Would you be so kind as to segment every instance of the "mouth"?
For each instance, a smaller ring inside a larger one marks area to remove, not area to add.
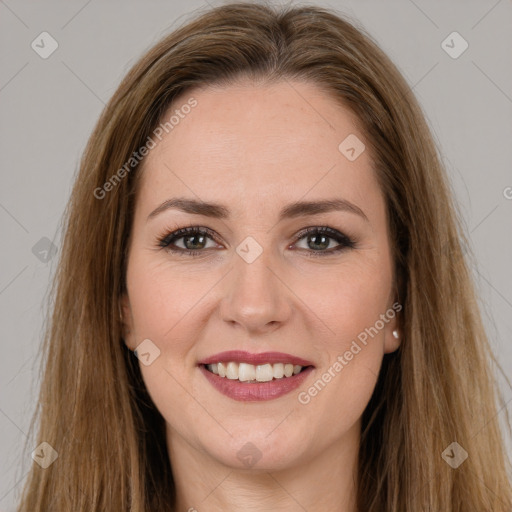
[[[288,354],[272,352],[257,354],[252,354],[242,351],[230,351],[212,356],[200,362],[198,366],[209,382],[221,393],[233,399],[241,401],[257,401],[274,399],[284,395],[297,388],[314,368],[313,364],[308,361]]]
[[[255,365],[243,362],[239,363],[232,361],[228,362],[222,362],[205,365],[202,365],[206,370],[222,378],[226,378],[230,380],[236,380],[240,382],[251,384],[259,382],[267,382],[276,380],[289,378],[300,373],[310,366],[295,365],[291,363],[277,363],[273,364],[267,363],[260,365]]]

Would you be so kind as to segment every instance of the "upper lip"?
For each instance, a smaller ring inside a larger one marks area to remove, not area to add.
[[[271,364],[282,363],[284,364],[289,363],[302,366],[313,366],[313,363],[304,359],[286,353],[276,352],[251,353],[246,351],[238,350],[231,350],[218,353],[201,360],[198,364],[203,365],[219,363],[220,362],[231,362],[246,363],[256,365],[268,363]]]

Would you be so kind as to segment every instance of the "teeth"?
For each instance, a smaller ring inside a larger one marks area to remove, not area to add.
[[[248,381],[255,380],[256,378],[256,374],[255,367],[252,365],[245,363],[240,363],[239,366],[238,375],[238,379],[243,382]]]
[[[229,362],[227,366],[226,375],[227,378],[233,380],[238,379],[238,371],[239,367],[238,363],[234,362]]]
[[[260,382],[264,382],[271,381],[273,378],[273,370],[272,365],[268,364],[263,364],[265,365],[258,365],[256,368],[256,380]]]
[[[276,379],[280,379],[284,377],[290,377],[299,373],[304,368],[298,365],[278,363],[274,364],[253,365],[248,363],[224,362],[207,365],[208,370],[221,377],[225,377],[231,380],[238,380],[241,382],[267,382]]]
[[[278,363],[273,365],[273,377],[277,379],[280,378],[282,378],[284,375],[284,364],[282,363]]]

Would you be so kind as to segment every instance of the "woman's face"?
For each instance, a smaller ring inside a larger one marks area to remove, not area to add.
[[[355,451],[359,440],[360,419],[374,389],[384,353],[395,351],[399,344],[391,332],[397,327],[391,254],[384,198],[371,165],[364,134],[357,128],[355,116],[314,85],[296,81],[285,81],[272,85],[239,84],[223,88],[198,88],[177,100],[162,122],[176,116],[153,140],[155,144],[145,159],[143,177],[137,199],[127,271],[127,296],[122,299],[127,345],[137,351],[143,378],[154,403],[166,421],[170,454],[192,453],[205,464],[219,462],[231,467],[281,469],[307,463],[330,449]],[[169,235],[184,227],[196,227],[203,232]],[[183,208],[168,202],[181,198]],[[337,209],[314,204],[328,202]]]

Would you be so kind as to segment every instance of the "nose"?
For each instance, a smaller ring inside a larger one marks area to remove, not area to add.
[[[291,299],[293,295],[285,283],[283,273],[277,259],[272,255],[270,250],[266,249],[254,260],[250,263],[236,253],[232,269],[225,280],[222,300],[220,309],[222,318],[225,321],[254,334],[270,332],[278,328],[290,318],[292,309]]]

